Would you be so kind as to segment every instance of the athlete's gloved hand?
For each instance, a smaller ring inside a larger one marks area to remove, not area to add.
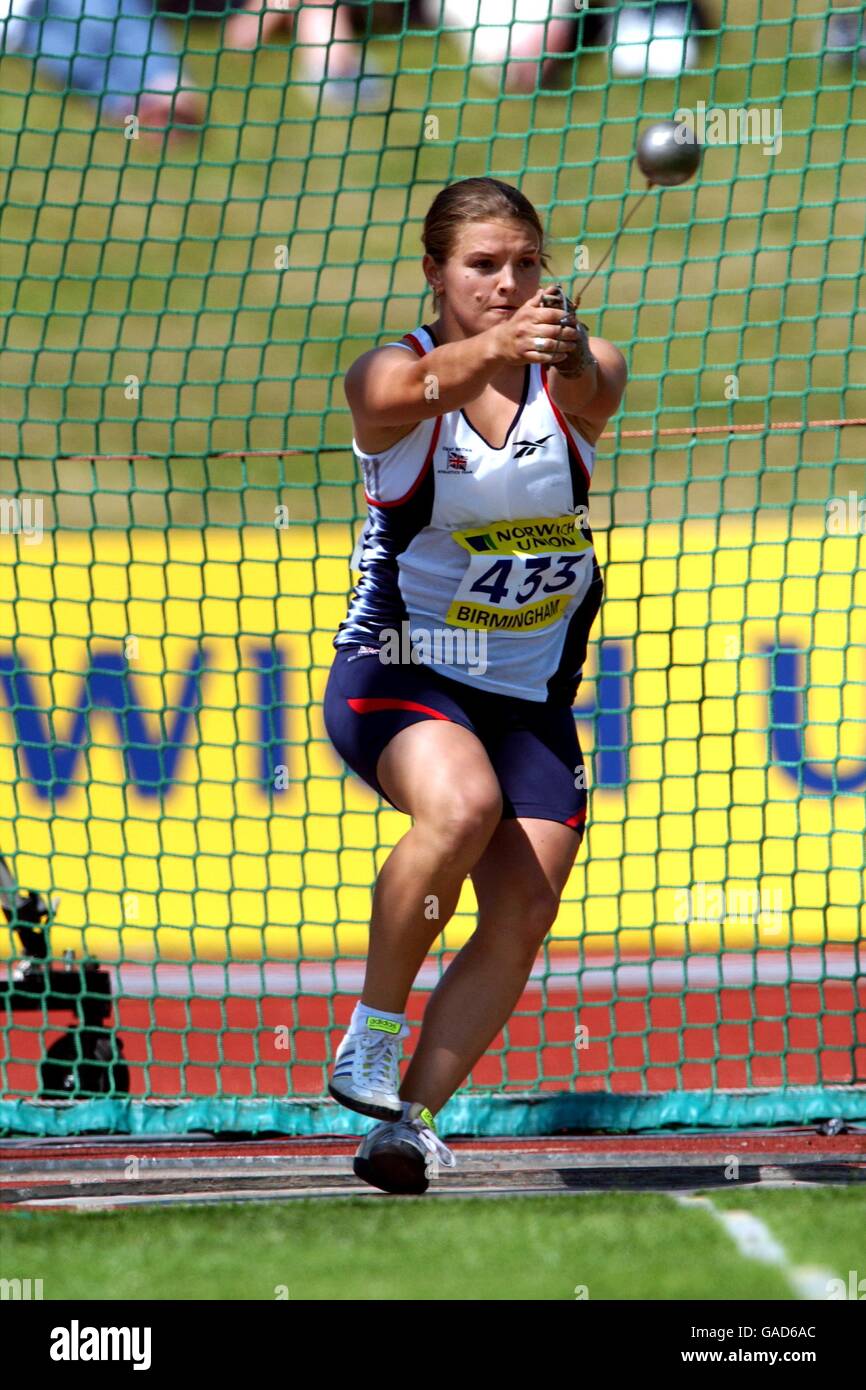
[[[552,362],[560,375],[570,379],[579,377],[590,367],[598,364],[589,347],[589,331],[588,326],[576,318],[576,307],[566,295],[562,287],[558,284],[545,289],[541,302],[543,306],[558,309],[561,315],[560,321],[564,335],[566,328],[575,330],[577,336],[573,347],[565,357],[553,357]]]

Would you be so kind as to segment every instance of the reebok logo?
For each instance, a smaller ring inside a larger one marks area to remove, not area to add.
[[[533,454],[537,449],[541,449],[546,442],[553,436],[549,434],[536,441],[528,440],[514,440],[514,446],[515,450],[514,457],[519,458],[525,457]]]
[[[149,1369],[151,1365],[151,1339],[152,1329],[148,1327],[110,1327],[80,1326],[78,1320],[73,1319],[69,1327],[54,1327],[51,1332],[50,1358],[55,1361],[131,1361],[135,1371]]]

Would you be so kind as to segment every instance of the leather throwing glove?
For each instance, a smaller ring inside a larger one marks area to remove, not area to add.
[[[598,364],[589,347],[589,331],[588,326],[576,318],[576,307],[566,295],[561,285],[556,284],[546,290],[541,302],[544,307],[558,308],[562,310],[561,328],[567,326],[576,327],[579,338],[563,362],[554,364],[558,373],[565,378],[578,378],[590,367]],[[556,356],[556,346],[551,354]]]

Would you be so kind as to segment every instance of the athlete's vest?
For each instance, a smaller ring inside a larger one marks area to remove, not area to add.
[[[380,647],[382,658],[422,661],[451,678],[489,691],[534,701],[573,701],[585,657],[588,635],[601,601],[602,583],[588,521],[588,496],[596,451],[569,423],[549,396],[545,368],[527,365],[522,398],[502,448],[492,447],[457,409],[423,421],[395,445],[372,456],[352,445],[363,470],[369,514],[352,562],[361,574],[334,645],[360,644]],[[399,344],[423,356],[436,345],[427,328],[418,328]]]

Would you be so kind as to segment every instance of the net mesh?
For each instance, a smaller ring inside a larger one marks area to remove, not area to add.
[[[805,0],[722,0],[692,8],[686,46],[666,5],[551,7],[546,27],[517,3],[306,5],[301,11],[156,13],[144,0],[11,0],[0,67],[0,140],[3,156],[0,726],[0,847],[19,886],[60,901],[26,962],[21,932],[4,933],[9,972],[0,993],[0,1124],[19,1127],[229,1126],[323,1127],[327,1066],[360,990],[372,882],[407,823],[346,772],[325,735],[320,706],[363,508],[340,379],[357,354],[432,317],[420,268],[419,226],[433,195],[449,180],[485,172],[521,186],[547,222],[553,275],[567,284],[592,272],[643,185],[632,159],[637,134],[650,119],[687,115],[706,145],[700,177],[681,188],[651,192],[590,288],[581,316],[625,351],[631,375],[625,406],[598,449],[592,519],[607,590],[575,712],[590,774],[590,825],[556,923],[514,1017],[453,1102],[466,1126],[530,1124],[523,1097],[585,1098],[586,1114],[613,1125],[706,1119],[722,1091],[776,1097],[776,1110],[728,1109],[727,1120],[863,1112],[866,646],[862,189],[866,156],[862,14]],[[470,883],[409,999],[410,1022],[474,925]],[[611,1109],[633,1096],[665,1106]]]

